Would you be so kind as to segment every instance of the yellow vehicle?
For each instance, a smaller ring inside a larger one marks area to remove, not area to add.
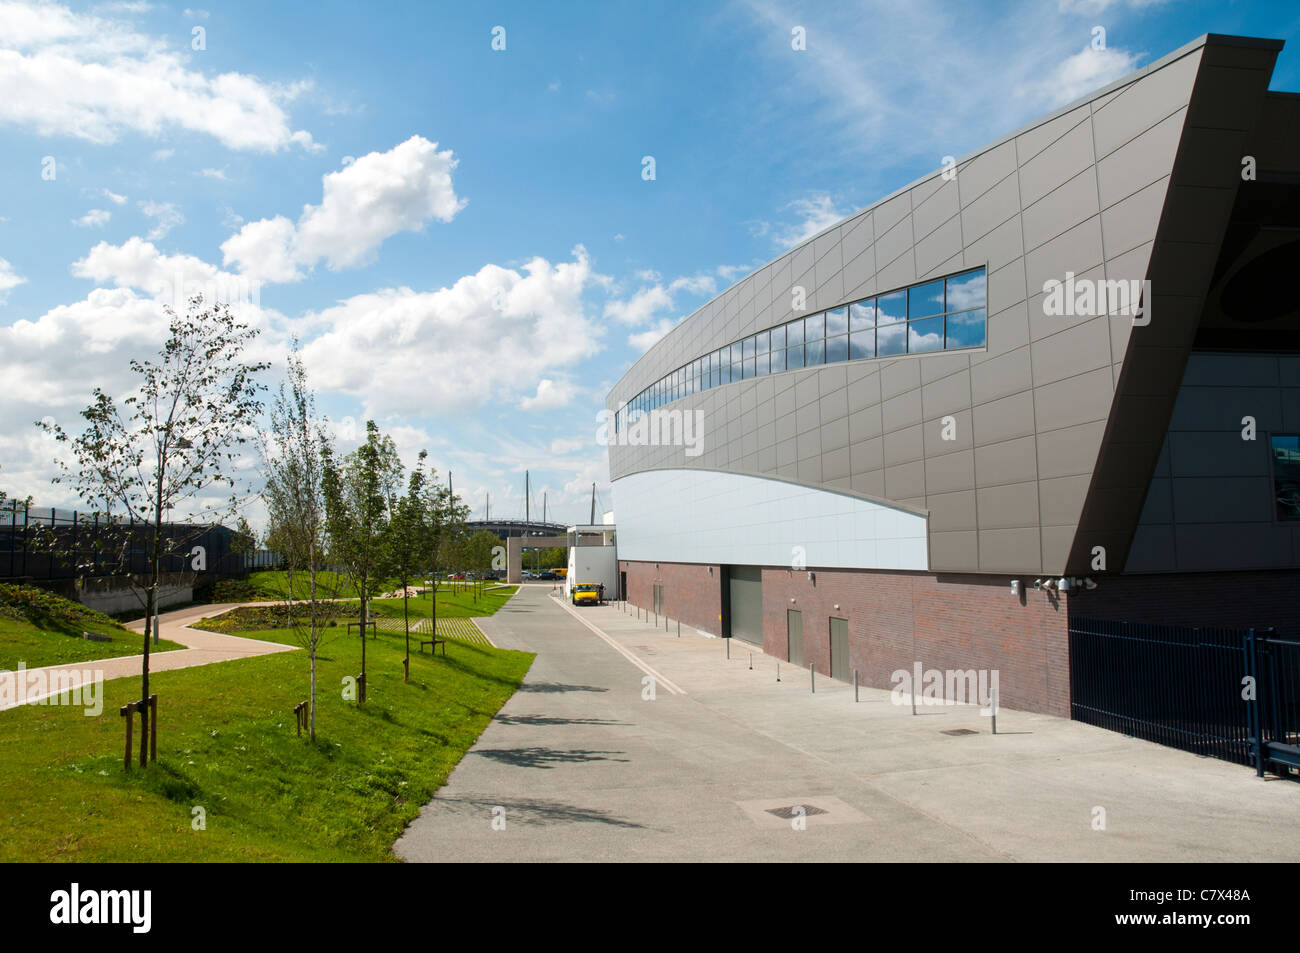
[[[562,567],[561,568],[557,568],[553,571],[562,579],[567,578],[567,567]]]
[[[574,584],[571,590],[571,600],[574,605],[598,605],[600,601],[600,586],[592,583]]]

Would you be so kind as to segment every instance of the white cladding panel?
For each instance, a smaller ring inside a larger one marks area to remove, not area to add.
[[[618,528],[618,558],[623,560],[747,565],[916,570],[928,570],[926,517],[852,496],[762,477],[715,471],[681,469],[644,471],[613,482]]]

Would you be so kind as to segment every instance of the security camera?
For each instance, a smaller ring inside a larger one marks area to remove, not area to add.
[[[1083,583],[1085,590],[1095,590],[1097,587],[1097,583],[1091,578],[1089,577],[1084,579]]]
[[[1062,592],[1067,592],[1071,590],[1072,586],[1072,579],[1065,577],[1061,577],[1057,583],[1058,590]]]

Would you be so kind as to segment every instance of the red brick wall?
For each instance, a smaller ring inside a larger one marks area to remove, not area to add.
[[[802,611],[804,664],[813,663],[818,674],[829,674],[829,621],[832,616],[848,620],[850,669],[856,668],[862,685],[887,689],[895,686],[891,674],[900,668],[910,671],[918,660],[924,669],[998,670],[1000,706],[1069,717],[1069,676],[1066,610],[1059,597],[1030,589],[1019,598],[1010,594],[1009,578],[859,570],[815,570],[812,582],[806,570],[764,569],[764,650],[781,659],[788,656],[786,610]]]
[[[627,601],[632,605],[652,611],[654,606],[652,585],[659,584],[664,587],[664,612],[674,624],[680,619],[683,626],[691,626],[713,635],[720,635],[721,591],[721,567],[703,565],[620,561],[619,570],[627,573]]]

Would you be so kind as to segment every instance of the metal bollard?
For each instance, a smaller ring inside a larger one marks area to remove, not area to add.
[[[810,684],[811,692],[815,693],[815,670],[814,663],[810,662],[809,664],[810,678]]]
[[[858,671],[859,670],[854,669],[853,673],[854,695],[855,704],[859,701]]]
[[[753,652],[749,653],[749,670],[753,671],[752,658],[752,653]]]
[[[997,690],[995,686],[991,692],[991,710],[992,732],[993,736],[997,734],[997,726],[996,722],[997,714]]]
[[[724,641],[726,649],[726,659],[729,660],[730,658],[730,638],[724,638]]]
[[[776,667],[776,681],[779,682],[781,681],[780,674],[779,660]]]
[[[679,618],[677,625],[677,637],[680,638],[681,634],[681,627],[680,620]]]

